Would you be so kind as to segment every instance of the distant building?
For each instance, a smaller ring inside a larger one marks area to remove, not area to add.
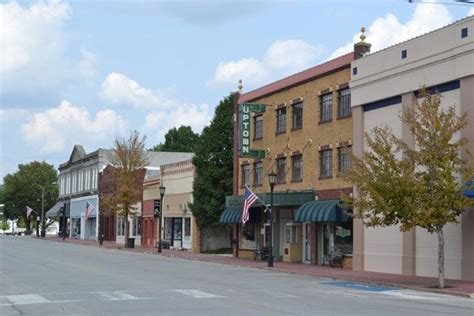
[[[396,135],[409,143],[411,138],[410,131],[402,125],[399,115],[403,109],[411,107],[419,89],[424,84],[430,91],[442,93],[442,106],[455,106],[458,113],[468,113],[469,126],[462,133],[468,139],[471,152],[474,152],[474,17],[469,17],[445,27],[368,55],[353,62],[351,73],[352,108],[354,127],[353,152],[358,156],[365,150],[364,133],[368,132],[374,127],[384,124],[390,127]],[[401,234],[398,226],[379,228],[365,228],[360,220],[354,220],[354,270],[371,271],[433,277],[437,276],[437,237],[420,228]],[[474,210],[470,209],[463,213],[458,219],[459,223],[447,225],[444,230],[445,240],[445,268],[446,278],[474,281]],[[467,153],[461,153],[465,158]]]

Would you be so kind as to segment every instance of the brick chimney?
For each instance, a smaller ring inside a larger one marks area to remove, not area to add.
[[[370,50],[371,44],[365,42],[366,37],[365,34],[365,27],[362,27],[361,30],[360,40],[359,42],[354,44],[354,59],[358,59],[363,57],[366,54],[370,52]]]

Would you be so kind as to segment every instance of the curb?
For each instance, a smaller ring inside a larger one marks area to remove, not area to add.
[[[159,254],[153,251],[137,251],[136,248],[112,247],[101,246],[97,244],[78,243],[65,240],[49,239],[37,237],[32,237],[36,239],[54,241],[64,243],[87,246],[91,246],[108,250],[113,250],[126,251],[134,253],[143,253],[155,255],[159,255],[171,258],[176,258],[186,260],[220,264],[251,268],[268,271],[291,274],[339,280],[351,281],[369,285],[375,285],[414,290],[424,292],[449,295],[474,299],[474,293],[465,293],[454,291],[448,289],[440,290],[436,288],[429,288],[417,286],[410,286],[398,283],[378,281],[365,280],[355,277],[341,276],[337,277],[320,274],[311,274],[295,271],[287,271],[283,269],[275,267],[271,268],[251,265],[241,264],[237,262],[230,262],[210,260],[203,260],[206,258],[186,257],[176,256],[172,254],[163,253]]]

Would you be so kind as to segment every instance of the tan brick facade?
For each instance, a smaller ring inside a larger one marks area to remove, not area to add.
[[[253,142],[252,149],[266,150],[266,157],[263,161],[263,178],[262,185],[254,186],[254,173],[253,164],[256,160],[243,158],[239,159],[239,165],[250,163],[250,185],[255,192],[266,192],[270,190],[266,175],[272,168],[276,173],[275,157],[286,156],[286,182],[275,185],[275,191],[298,190],[308,190],[312,189],[317,191],[331,190],[335,193],[339,190],[351,188],[350,184],[342,180],[338,175],[338,147],[346,146],[352,144],[352,117],[338,118],[339,89],[346,87],[350,79],[350,65],[329,74],[259,99],[252,100],[250,102],[267,104],[266,111],[263,115],[263,136],[259,139],[254,140],[254,114],[252,118],[252,136]],[[320,150],[325,148],[332,149],[332,177],[320,180]],[[332,93],[332,121],[320,123],[321,94]],[[292,181],[291,156],[298,153],[302,154],[303,176],[301,181]],[[303,101],[303,125],[301,129],[292,130],[292,104]],[[286,132],[277,134],[276,129],[277,121],[276,108],[286,107]],[[239,172],[239,194],[243,194],[242,181],[242,172]],[[330,195],[326,198],[336,198]]]

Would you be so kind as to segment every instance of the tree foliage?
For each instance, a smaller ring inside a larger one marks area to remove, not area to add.
[[[232,195],[233,159],[233,124],[232,120],[233,116],[233,94],[227,97],[216,107],[214,117],[209,126],[204,129],[201,135],[201,141],[195,150],[195,155],[192,162],[196,166],[197,172],[195,180],[193,184],[193,204],[191,204],[191,210],[197,221],[198,225],[202,228],[210,227],[218,222],[219,217],[225,206],[225,195]]]
[[[460,155],[461,150],[467,153],[466,139],[460,137],[460,131],[468,125],[466,114],[457,117],[454,106],[441,108],[441,96],[437,94],[432,95],[422,88],[420,99],[414,98],[413,107],[409,107],[402,112],[401,119],[411,133],[412,142],[408,143],[394,135],[388,127],[376,127],[366,137],[367,151],[360,157],[353,157],[352,168],[345,176],[356,185],[358,194],[347,201],[354,207],[356,216],[363,219],[365,225],[370,227],[399,225],[401,231],[408,231],[416,227],[420,227],[438,235],[438,263],[439,287],[444,287],[444,240],[443,229],[446,224],[456,223],[459,215],[469,206],[473,205],[473,201],[463,195],[467,180],[473,176],[472,159],[463,160]]]
[[[129,236],[128,220],[129,216],[135,216],[138,210],[136,204],[142,200],[142,187],[146,164],[148,163],[145,149],[145,137],[141,138],[137,131],[132,131],[128,138],[116,139],[113,151],[112,164],[115,169],[113,174],[114,178],[116,191],[114,195],[105,197],[103,203],[109,210],[124,218],[125,224],[125,241]]]
[[[26,206],[33,208],[39,214],[41,214],[41,204],[42,186],[44,186],[44,208],[45,212],[55,204],[58,196],[58,189],[57,184],[53,184],[57,179],[57,173],[53,166],[45,162],[34,161],[27,164],[22,164],[18,165],[18,170],[12,174],[7,174],[4,178],[4,217],[10,219],[26,219]],[[49,226],[52,222],[47,222],[45,226]],[[34,218],[35,214],[31,216]]]
[[[181,126],[178,128],[174,127],[168,131],[165,135],[165,142],[159,144],[155,146],[151,149],[152,151],[175,152],[194,152],[200,141],[200,137],[198,133],[194,133],[190,126]]]

